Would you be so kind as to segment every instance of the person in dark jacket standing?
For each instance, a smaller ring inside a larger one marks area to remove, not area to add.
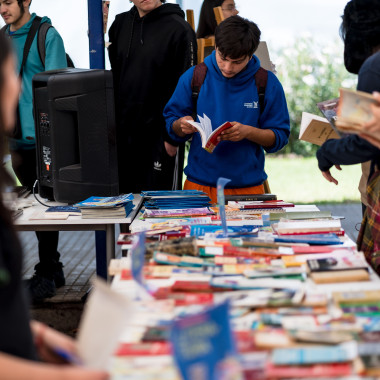
[[[351,73],[358,74],[358,81],[357,90],[370,93],[376,91],[380,91],[380,70],[379,66],[380,58],[380,0],[352,0],[347,3],[344,12],[341,32],[344,42],[344,60],[346,68]],[[317,152],[318,165],[324,177],[330,182],[337,184],[339,183],[332,175],[330,171],[331,167],[335,165],[340,169],[339,165],[348,165],[372,161],[373,164],[380,161],[380,150],[376,147],[357,135],[350,135],[340,139],[332,139],[325,142]],[[368,170],[365,181],[365,183],[373,170],[372,164],[372,170]],[[362,196],[362,202],[367,205],[365,197]],[[366,192],[366,186],[364,186],[362,191]]]
[[[380,193],[380,149],[358,135],[349,135],[340,139],[332,139],[325,142],[317,152],[318,165],[323,175],[329,182],[338,183],[330,172],[330,168],[335,164],[339,170],[341,165],[355,164],[370,161],[369,175],[364,176],[368,186],[365,187],[365,198],[363,202],[363,218],[357,242],[357,249],[363,252],[367,260],[377,273],[380,273],[380,205],[379,201]],[[345,44],[344,56],[345,66],[349,72],[358,73],[358,90],[370,93],[380,90],[380,0],[350,0],[344,10],[341,32]]]
[[[163,110],[175,89],[179,78],[187,69],[196,63],[196,40],[195,33],[184,18],[184,13],[177,4],[167,4],[159,0],[132,0],[134,5],[130,11],[117,15],[109,31],[109,56],[114,79],[116,110],[120,193],[139,192],[146,190],[169,190],[180,187],[174,176],[178,143],[172,140],[166,131]]]

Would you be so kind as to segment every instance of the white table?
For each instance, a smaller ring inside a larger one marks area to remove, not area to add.
[[[33,206],[24,209],[23,214],[18,217],[14,222],[15,229],[19,231],[95,231],[96,233],[96,271],[98,275],[106,279],[108,278],[107,271],[108,265],[111,259],[115,257],[115,224],[125,224],[129,226],[140,209],[142,202],[142,197],[135,194],[133,202],[135,206],[127,218],[82,219],[81,216],[70,216],[65,220],[39,219],[30,219],[31,216],[37,212],[42,212],[47,208],[35,201]],[[43,202],[50,206],[62,205],[62,203],[47,201],[43,200]],[[32,195],[30,199],[34,199]],[[100,231],[106,233],[98,233]]]

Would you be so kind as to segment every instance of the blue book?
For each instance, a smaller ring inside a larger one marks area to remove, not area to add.
[[[322,234],[300,235],[295,235],[279,236],[274,238],[274,242],[293,243],[304,243],[312,245],[333,245],[344,244],[337,235],[333,233],[328,234]]]
[[[218,380],[228,378],[241,378],[241,369],[236,356],[236,348],[229,318],[229,307],[228,303],[224,303],[217,306],[212,307],[201,313],[184,317],[175,321],[172,326],[170,336],[174,358],[178,368],[184,380],[204,379],[213,380]]]
[[[108,197],[92,196],[83,201],[77,203],[73,206],[83,209],[84,208],[112,208],[122,206],[128,203],[133,201],[134,197],[132,193],[124,194],[116,196]]]
[[[81,212],[79,208],[74,206],[66,205],[64,206],[52,206],[46,209],[45,212],[63,212],[73,214],[80,214]]]
[[[203,236],[207,233],[213,233],[217,235],[216,237],[223,237],[223,233],[222,226],[218,225],[191,225],[190,236],[194,236],[199,237]],[[242,226],[228,226],[227,229],[228,236],[232,236],[236,237],[259,232],[257,226],[249,225],[244,225]]]
[[[304,365],[320,363],[334,363],[352,361],[358,356],[358,349],[357,342],[351,341],[339,345],[306,347],[297,348],[275,349],[272,351],[271,360],[274,365]]]

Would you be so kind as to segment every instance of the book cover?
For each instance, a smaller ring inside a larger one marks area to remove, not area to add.
[[[279,366],[275,366],[269,362],[266,368],[266,376],[269,378],[277,378],[275,379],[284,378],[306,378],[310,379],[323,377],[324,379],[343,376],[348,376],[353,374],[352,364],[348,363],[342,363],[320,364],[307,365],[303,366],[287,366],[283,365]]]
[[[310,272],[321,272],[340,271],[360,269],[367,269],[368,267],[367,263],[360,257],[356,257],[353,255],[340,257],[335,257],[331,256],[326,258],[312,259],[307,260],[307,265]]]
[[[372,302],[380,302],[380,292],[377,290],[369,290],[365,291],[358,291],[354,292],[350,291],[344,292],[335,292],[331,295],[336,303],[341,304],[339,303],[349,304],[353,303],[356,304]],[[380,335],[379,340],[380,342]]]
[[[337,113],[339,102],[339,98],[335,98],[333,99],[327,100],[317,103],[317,105],[320,110],[324,116],[329,122],[332,127],[339,137],[343,134],[336,128]]]
[[[369,281],[370,278],[369,273],[366,269],[356,269],[352,270],[348,270],[325,272],[311,272],[310,277],[315,283],[322,284],[336,283],[345,282]]]
[[[326,140],[331,139],[337,139],[341,137],[335,131],[327,119],[307,112],[302,112],[301,127],[300,125],[299,139],[308,142],[321,146]]]
[[[297,212],[271,213],[270,212],[269,216],[270,221],[276,221],[282,219],[298,220],[313,219],[331,218],[331,211],[295,211]]]
[[[259,200],[255,201],[230,201],[228,202],[228,206],[239,209],[260,209],[277,208],[294,207],[294,204],[289,202],[285,202],[280,200]]]
[[[306,233],[313,232],[319,232],[324,233],[329,232],[333,232],[337,233],[341,231],[341,224],[340,220],[336,219],[324,219],[320,220],[305,220],[301,221],[293,220],[280,220],[276,227],[276,231],[279,235],[286,234]]]
[[[274,365],[288,365],[334,363],[345,362],[354,360],[358,354],[357,342],[347,342],[339,345],[325,346],[317,346],[294,348],[274,349],[272,353],[271,360]]]
[[[83,201],[77,203],[73,206],[81,209],[90,208],[109,208],[116,207],[124,205],[129,202],[133,201],[134,197],[130,192],[129,194],[124,194],[117,196],[108,197],[92,196]]]
[[[215,214],[210,209],[206,207],[197,208],[175,209],[145,209],[143,216],[145,218],[158,218],[181,217],[204,216]]]
[[[228,378],[233,378],[239,380],[243,379],[241,369],[236,356],[236,347],[230,323],[229,314],[229,306],[227,302],[210,308],[205,311],[200,313],[187,316],[174,321],[170,334],[174,358],[178,368],[184,380],[202,379],[217,380]]]
[[[360,133],[362,124],[370,120],[373,116],[373,114],[370,106],[377,103],[373,96],[369,93],[341,88],[340,91],[340,100],[338,108],[336,125],[339,130],[348,133]]]
[[[76,215],[81,213],[80,209],[77,207],[72,206],[68,205],[65,205],[61,206],[53,206],[49,207],[44,211],[47,213],[57,213],[55,212],[62,213],[67,213],[71,215]]]
[[[241,194],[229,195],[225,195],[225,201],[226,205],[229,201],[236,201],[234,202],[245,201],[254,201],[273,200],[277,200],[277,196],[274,194],[265,193],[267,194]]]
[[[227,129],[232,127],[232,125],[229,121],[224,123],[214,130],[213,131],[211,120],[203,113],[203,118],[198,115],[199,123],[191,120],[187,120],[187,122],[197,129],[200,134],[201,139],[203,148],[211,154],[215,148],[219,144],[218,138],[223,131]]]

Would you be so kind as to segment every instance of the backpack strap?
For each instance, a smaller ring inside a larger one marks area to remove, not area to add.
[[[35,36],[39,28],[41,21],[41,17],[37,16],[33,19],[33,21],[27,36],[23,51],[23,56],[22,63],[21,63],[19,76],[21,77],[23,72],[23,69],[25,65],[29,52]]]
[[[3,26],[0,30],[0,33],[4,33],[5,35],[6,31],[6,30],[8,26],[8,25]]]
[[[205,79],[207,72],[207,67],[205,63],[201,61],[201,63],[195,66],[191,83],[192,95],[193,108],[193,112],[192,116],[195,121],[197,117],[197,102],[201,87]]]
[[[54,27],[49,23],[45,22],[41,24],[40,25],[38,35],[37,43],[39,55],[42,63],[45,68],[46,50],[46,37],[48,30],[52,27]]]
[[[197,102],[201,87],[205,79],[207,72],[207,68],[206,63],[202,62],[195,66],[191,83],[192,94],[193,110],[193,119],[196,120],[197,114]],[[260,114],[262,114],[265,107],[265,94],[268,76],[268,71],[260,67],[254,75],[259,99]]]
[[[258,93],[259,101],[260,115],[261,115],[265,107],[265,102],[264,104],[265,98],[265,94],[268,76],[268,71],[260,67],[257,71],[254,76],[255,77],[255,81]]]

